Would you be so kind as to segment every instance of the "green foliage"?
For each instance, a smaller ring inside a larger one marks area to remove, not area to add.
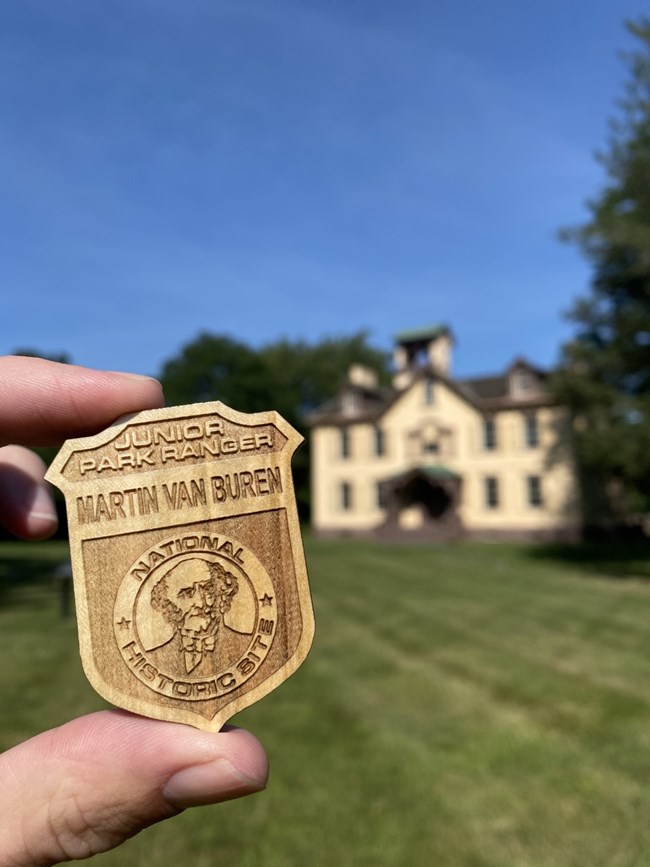
[[[612,122],[608,152],[600,157],[609,178],[605,187],[590,205],[591,218],[584,226],[565,232],[564,237],[579,244],[595,269],[590,296],[578,301],[568,315],[577,325],[577,337],[564,347],[562,365],[554,383],[558,397],[570,407],[574,420],[576,446],[584,476],[618,493],[618,498],[609,500],[609,507],[621,518],[627,512],[650,507],[650,20],[628,25],[639,46],[627,55],[631,76],[620,104],[620,116]]]
[[[375,368],[385,379],[388,374],[388,354],[369,346],[366,332],[360,332],[349,337],[327,338],[312,344],[302,340],[292,341],[283,338],[257,350],[227,336],[203,333],[182,348],[177,356],[165,362],[161,375],[168,403],[173,405],[219,399],[239,410],[249,412],[276,409],[297,428],[304,427],[306,414],[335,394],[344,379],[350,364],[359,363]]]
[[[618,867],[647,865],[650,848],[650,774],[647,626],[650,615],[650,564],[647,548],[535,549],[515,545],[473,544],[427,547],[348,542],[328,543],[305,539],[317,620],[314,648],[302,668],[281,687],[232,721],[252,730],[270,751],[271,773],[268,791],[240,801],[192,810],[147,830],[114,852],[95,857],[97,867],[166,867],[188,863],[194,867],[470,867]],[[52,568],[43,555],[51,546],[0,545],[0,575],[13,585],[0,610],[1,747],[5,747],[80,713],[104,706],[81,673],[73,620],[61,620],[55,586],[35,580]],[[28,581],[20,584],[21,560],[28,557]]]
[[[20,347],[12,351],[12,355],[35,358],[40,358],[55,362],[67,364],[71,363],[71,358],[67,352],[55,352],[47,353],[31,348],[20,348]]]
[[[312,344],[305,341],[278,340],[257,350],[227,336],[204,333],[182,348],[179,354],[164,364],[161,377],[168,404],[175,405],[219,399],[233,408],[247,413],[274,409],[306,437],[306,415],[335,394],[342,383],[351,364],[359,363],[376,369],[385,380],[388,376],[388,355],[370,346],[365,331],[348,337],[328,338]],[[309,509],[309,445],[307,441],[294,457],[293,470],[299,508],[303,518],[307,518]]]
[[[304,426],[305,416],[334,395],[342,384],[351,364],[361,364],[378,372],[383,382],[388,380],[388,357],[386,353],[369,346],[367,333],[363,331],[349,337],[327,338],[313,344],[301,341],[280,340],[269,344],[259,352],[264,362],[281,412],[296,427]]]
[[[203,332],[194,340],[183,347],[178,355],[164,363],[160,378],[164,387],[167,403],[173,405],[208,401],[218,399],[242,411],[253,412],[269,409],[269,393],[264,367],[256,352],[240,342],[226,336],[216,336]]]

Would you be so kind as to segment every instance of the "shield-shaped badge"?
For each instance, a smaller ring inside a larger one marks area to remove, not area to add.
[[[303,438],[275,412],[243,414],[217,402],[141,412],[117,423],[97,436],[66,441],[46,477],[64,492],[67,506],[81,653],[85,673],[96,690],[111,703],[144,715],[187,723],[216,732],[230,716],[267,694],[295,671],[307,655],[314,633],[313,614],[291,475],[291,457]]]

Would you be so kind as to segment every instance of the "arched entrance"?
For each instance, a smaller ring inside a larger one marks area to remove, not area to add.
[[[380,529],[381,535],[397,538],[415,538],[433,541],[447,541],[462,536],[463,530],[457,510],[460,498],[461,477],[441,465],[415,468],[383,482],[383,495],[387,510],[386,520]]]

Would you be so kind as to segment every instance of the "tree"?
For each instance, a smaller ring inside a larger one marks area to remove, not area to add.
[[[607,184],[589,206],[591,217],[584,225],[563,233],[565,238],[579,244],[595,269],[589,296],[579,300],[568,315],[577,325],[576,337],[564,347],[560,368],[555,379],[556,396],[568,405],[572,418],[576,451],[585,486],[587,521],[600,517],[589,513],[589,506],[595,504],[590,492],[603,487],[609,492],[606,501],[609,518],[622,519],[632,511],[650,510],[650,18],[626,25],[637,41],[635,49],[626,55],[630,73],[623,100],[619,102],[619,116],[611,122],[608,151],[599,157],[607,173]]]
[[[218,399],[238,410],[246,412],[264,411],[272,408],[272,393],[269,387],[267,372],[264,363],[256,352],[243,343],[223,335],[218,336],[204,332],[181,349],[179,355],[165,362],[160,376],[164,389],[167,403],[174,405],[209,401]]]
[[[293,471],[299,510],[302,517],[307,519],[309,511],[309,441],[307,435],[307,415],[335,394],[344,380],[350,365],[356,363],[373,367],[385,381],[388,376],[388,354],[369,346],[367,332],[360,332],[351,336],[324,339],[317,343],[281,339],[256,350],[229,337],[204,333],[181,349],[180,354],[164,364],[161,377],[168,404],[180,404],[220,399],[234,409],[247,412],[275,409],[307,439],[293,459]]]
[[[60,352],[46,353],[30,348],[18,348],[12,351],[12,355],[35,358],[40,358],[58,363],[71,364],[71,358],[67,352]]]
[[[367,332],[361,331],[353,335],[335,338],[326,338],[316,343],[283,339],[273,342],[262,348],[260,355],[267,369],[276,402],[276,407],[296,428],[303,429],[307,415],[336,394],[342,384],[351,365],[360,364],[375,370],[383,382],[388,380],[388,354],[369,345]]]

